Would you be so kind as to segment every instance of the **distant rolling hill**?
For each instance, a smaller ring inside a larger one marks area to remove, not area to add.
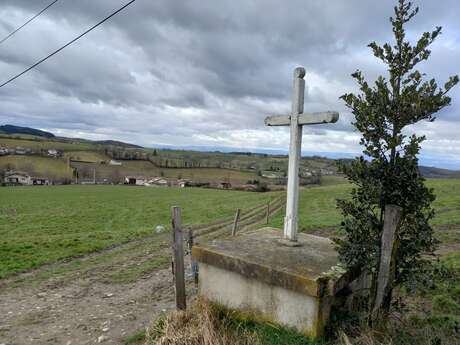
[[[37,129],[12,125],[6,125],[0,126],[0,133],[9,135],[20,134],[30,135],[47,138],[53,138],[56,136],[55,135],[49,132],[44,131]]]
[[[29,135],[46,139],[53,139],[65,141],[69,141],[76,142],[74,141],[84,142],[88,142],[96,144],[121,147],[128,148],[136,148],[140,149],[144,147],[132,144],[114,140],[107,140],[95,141],[84,139],[76,138],[58,137],[52,133],[34,128],[17,126],[7,124],[0,126],[0,134],[13,135]]]
[[[138,148],[140,149],[144,147],[137,145],[123,142],[114,140],[103,140],[101,141],[94,141],[94,143],[104,145],[115,146],[119,147],[134,148]]]
[[[460,171],[456,171],[452,170],[438,168],[434,167],[420,166],[419,168],[420,172],[424,177],[429,178],[460,178]]]
[[[235,152],[235,148],[216,147],[212,148],[198,147],[181,148],[177,147],[145,148],[141,146],[114,140],[104,140],[94,141],[86,139],[62,137],[56,136],[52,133],[32,128],[12,125],[2,125],[0,129],[0,149],[5,148],[12,150],[19,148],[28,150],[37,156],[42,156],[34,161],[32,156],[18,156],[11,153],[7,156],[0,154],[0,172],[8,168],[15,168],[21,170],[41,171],[45,175],[55,174],[65,176],[69,175],[67,169],[48,168],[46,162],[54,158],[46,157],[46,151],[52,149],[59,150],[61,155],[60,160],[64,168],[68,159],[77,161],[84,160],[92,162],[108,162],[112,159],[125,161],[123,166],[133,166],[129,174],[139,174],[146,173],[144,166],[136,170],[136,161],[146,162],[153,165],[156,169],[165,169],[164,174],[169,169],[192,169],[196,180],[203,172],[202,168],[211,169],[222,179],[226,173],[224,169],[229,169],[250,172],[253,180],[262,177],[273,178],[286,176],[287,168],[287,154],[280,152]],[[300,167],[306,177],[319,173],[323,175],[339,175],[337,168],[337,159],[322,157],[313,155],[302,157]],[[420,166],[420,173],[427,178],[460,178],[460,171],[456,171],[434,167]],[[124,168],[117,168],[121,176],[125,173]],[[81,170],[89,170],[93,171],[93,167],[81,167]],[[341,158],[342,163],[351,160]],[[57,174],[59,169],[66,173]]]

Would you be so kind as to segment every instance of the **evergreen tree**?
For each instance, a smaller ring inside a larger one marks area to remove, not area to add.
[[[371,309],[375,292],[383,226],[385,205],[392,204],[402,207],[402,219],[397,235],[396,269],[392,288],[401,284],[412,285],[426,263],[425,254],[434,252],[436,245],[430,221],[435,215],[431,205],[435,197],[432,189],[427,188],[418,169],[418,156],[421,143],[425,140],[425,136],[407,135],[407,126],[415,124],[423,120],[435,121],[434,114],[451,103],[451,99],[445,94],[458,83],[458,76],[450,77],[443,87],[439,87],[434,79],[427,80],[424,74],[415,69],[416,65],[428,59],[431,52],[428,48],[442,31],[440,26],[433,31],[424,33],[414,46],[406,39],[405,26],[419,11],[406,0],[399,0],[399,4],[394,8],[394,17],[390,18],[395,40],[393,45],[387,43],[381,46],[374,42],[369,45],[374,55],[388,66],[388,77],[379,76],[372,86],[365,79],[360,70],[352,74],[361,89],[359,94],[348,93],[341,97],[355,116],[354,126],[362,135],[363,156],[357,158],[350,164],[341,164],[340,168],[354,186],[349,200],[339,200],[338,205],[343,215],[342,227],[346,238],[337,241],[341,260],[349,266],[361,266],[371,273],[373,280],[369,303]],[[388,311],[391,301],[391,288],[384,300],[384,309]]]

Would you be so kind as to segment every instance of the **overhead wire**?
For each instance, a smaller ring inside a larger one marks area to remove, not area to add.
[[[44,8],[28,20],[23,24],[14,30],[2,39],[0,40],[0,44],[4,43],[6,41],[15,34],[31,22],[38,17],[44,12],[47,10],[57,2],[60,0],[55,0],[49,4]]]
[[[114,16],[122,11],[137,0],[132,0],[127,3],[88,29],[67,43],[51,53],[45,57],[41,59],[23,71],[12,77],[0,85],[0,89],[1,88],[15,80],[28,72],[47,60],[75,42],[99,26]]]

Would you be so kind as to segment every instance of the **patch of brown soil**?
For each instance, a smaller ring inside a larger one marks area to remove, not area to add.
[[[172,275],[170,269],[157,270],[143,275],[133,283],[125,284],[108,284],[102,268],[83,273],[79,270],[68,272],[66,278],[52,277],[37,284],[23,284],[16,287],[8,287],[4,285],[0,292],[0,344],[15,345],[32,344],[56,344],[73,345],[102,343],[107,344],[122,344],[123,338],[148,325],[150,321],[164,312],[175,308]],[[187,289],[189,296],[195,295],[195,288],[188,278]],[[133,261],[124,264],[135,265]],[[135,255],[131,260],[137,260]],[[32,273],[27,273],[28,279]]]

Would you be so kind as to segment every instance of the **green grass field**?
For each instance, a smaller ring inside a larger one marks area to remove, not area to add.
[[[0,277],[68,257],[84,254],[119,243],[153,234],[154,227],[159,224],[169,225],[169,210],[172,205],[180,205],[183,209],[183,221],[188,224],[208,222],[223,217],[231,216],[237,207],[244,209],[264,202],[278,194],[274,193],[253,193],[200,189],[151,188],[120,186],[60,186],[58,187],[12,187],[0,188]],[[346,198],[351,188],[348,184],[341,183],[332,185],[302,189],[300,201],[300,228],[305,231],[335,227],[340,223],[341,217],[336,205],[336,198]],[[437,214],[432,224],[437,225],[460,224],[460,180],[429,180],[427,184],[435,189],[438,198],[434,204]],[[279,212],[272,219],[270,225],[282,228],[284,212]]]
[[[258,177],[254,171],[241,171],[229,169],[209,168],[181,169],[183,168],[159,168],[148,161],[137,160],[122,161],[122,166],[115,166],[107,164],[98,164],[102,161],[109,161],[110,158],[102,154],[91,151],[76,151],[65,153],[64,158],[55,158],[35,156],[10,155],[0,157],[0,171],[5,170],[12,169],[26,172],[35,177],[44,177],[53,180],[57,180],[72,179],[73,174],[67,163],[67,158],[89,162],[98,162],[96,163],[72,162],[72,167],[77,168],[81,178],[93,178],[93,169],[96,169],[96,178],[99,179],[107,178],[116,182],[123,181],[125,176],[131,175],[138,176],[148,176],[153,177],[162,175],[167,178],[177,179],[182,178],[188,179],[198,182],[221,181],[228,180],[232,183],[242,184],[250,180],[258,179],[264,181],[265,179]]]
[[[342,219],[339,211],[336,207],[336,198],[346,198],[351,190],[351,186],[341,180],[339,184],[331,184],[318,187],[306,188],[301,191],[300,198],[300,222],[299,227],[303,230],[310,230],[319,228],[334,227],[338,225]],[[460,180],[454,179],[431,179],[427,181],[429,187],[434,188],[435,192],[437,198],[433,205],[436,211],[436,216],[433,221],[433,225],[439,225],[460,224]],[[272,220],[271,225],[277,227],[282,227],[283,223],[283,214],[279,214]]]
[[[59,139],[45,139],[36,137],[34,138],[30,136],[28,137],[21,134],[20,138],[14,138],[10,136],[0,136],[0,146],[4,146],[10,148],[21,147],[25,148],[29,148],[33,150],[48,149],[53,149],[65,151],[82,151],[95,150],[97,145],[87,142],[67,142],[59,141]]]
[[[264,180],[257,176],[255,172],[247,171],[241,171],[228,169],[208,168],[184,169],[159,169],[164,172],[164,177],[177,178],[181,178],[190,179],[194,181],[227,180],[236,182],[245,183],[249,180],[259,179]]]
[[[93,151],[72,151],[70,152],[65,152],[64,154],[64,158],[69,158],[73,160],[85,161],[89,162],[93,162],[110,161],[111,158],[101,153]]]
[[[65,258],[84,254],[116,244],[154,234],[154,228],[160,224],[169,226],[170,206],[177,205],[183,207],[183,222],[187,224],[208,222],[223,217],[231,216],[237,207],[244,209],[266,202],[276,194],[272,193],[251,193],[204,189],[149,188],[124,186],[51,186],[49,187],[8,187],[0,188],[0,278],[11,274]]]
[[[195,182],[228,181],[239,184],[245,183],[249,180],[259,179],[263,181],[266,180],[257,176],[255,171],[241,171],[229,169],[209,168],[196,168],[192,169],[186,168],[159,168],[149,161],[135,160],[122,160],[122,166],[117,166],[77,162],[71,162],[72,166],[78,169],[81,177],[92,178],[94,168],[96,172],[96,178],[108,178],[112,180],[123,180],[125,176],[133,175],[134,176],[148,176],[150,177],[161,176],[172,179],[189,179]],[[84,157],[91,157],[90,153]],[[92,156],[94,158],[87,161],[93,160],[97,156]]]
[[[68,166],[67,161],[63,159],[52,158],[36,156],[9,155],[0,157],[0,171],[7,170],[11,168],[14,170],[24,171],[35,177],[43,177],[53,180],[72,179],[72,171]]]

